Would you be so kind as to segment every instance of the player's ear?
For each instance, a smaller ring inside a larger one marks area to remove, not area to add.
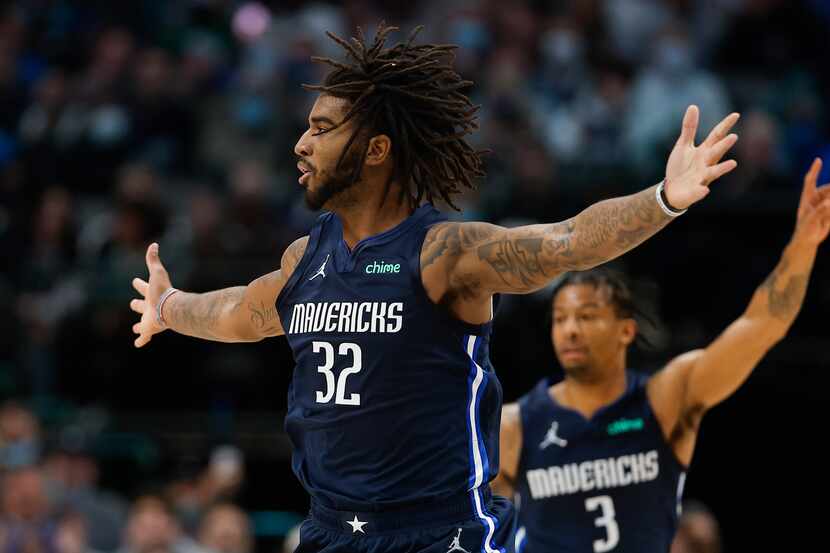
[[[627,347],[631,345],[636,338],[638,330],[638,323],[632,318],[622,319],[621,338],[622,343]]]
[[[365,163],[368,165],[382,165],[391,155],[391,140],[386,134],[380,134],[370,138],[366,155]]]

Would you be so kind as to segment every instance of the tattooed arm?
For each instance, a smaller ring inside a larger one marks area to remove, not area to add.
[[[574,217],[563,222],[544,225],[532,225],[508,229],[485,223],[447,223],[430,230],[422,250],[422,270],[444,257],[449,262],[447,266],[449,272],[450,288],[463,290],[466,294],[488,297],[494,293],[527,293],[541,288],[560,273],[571,270],[583,270],[608,261],[628,251],[659,231],[672,219],[661,210],[655,198],[653,187],[633,195],[598,202]]]
[[[447,295],[475,298],[489,298],[494,292],[525,293],[541,288],[557,275],[565,271],[586,269],[611,260],[640,244],[664,227],[672,219],[661,208],[656,199],[655,186],[638,193],[596,203],[575,217],[560,223],[506,229],[482,223],[447,224],[430,229],[422,251],[422,271],[436,273],[432,265],[440,266],[447,274],[444,294],[435,294],[442,298]],[[713,128],[704,142],[695,147],[694,140],[699,118],[697,108],[691,105],[684,116],[681,134],[669,158],[666,169],[665,194],[668,205],[681,211],[704,198],[709,192],[708,184],[737,167],[733,160],[720,161],[737,140],[737,135],[727,133],[738,120],[738,114],[729,115]]]
[[[259,341],[266,337],[284,334],[275,306],[276,299],[304,253],[308,237],[303,237],[290,245],[283,254],[280,269],[256,279],[246,286],[233,287],[200,294],[183,292],[178,292],[169,297],[163,306],[163,317],[166,325],[161,325],[155,320],[156,306],[162,293],[170,287],[170,279],[159,258],[157,244],[148,247],[147,262],[150,277],[148,282],[136,278],[133,282],[134,287],[145,299],[133,299],[130,305],[133,310],[142,314],[141,320],[133,326],[134,332],[139,335],[135,342],[136,347],[140,347],[147,343],[153,335],[168,328],[182,334],[204,339],[225,342],[248,342]]]
[[[686,462],[690,461],[697,427],[705,411],[730,396],[749,376],[754,368],[771,348],[784,337],[795,319],[802,305],[819,244],[825,239],[830,229],[830,187],[817,191],[814,183],[821,164],[817,161],[805,179],[805,187],[799,211],[796,230],[774,270],[756,290],[745,312],[705,349],[693,351],[676,358],[650,380],[648,390],[650,400],[664,433],[681,460]]]

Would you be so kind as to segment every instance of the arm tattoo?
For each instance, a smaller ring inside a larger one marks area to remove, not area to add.
[[[437,260],[449,249],[457,254],[458,252],[458,225],[447,225],[446,229],[440,228],[434,232],[428,233],[422,246],[421,262],[421,271],[432,264]]]
[[[596,264],[596,260],[609,261],[638,245],[667,225],[671,218],[663,213],[654,197],[653,187],[632,195],[603,201],[591,206],[574,218],[571,269],[586,269]]]
[[[422,271],[443,257],[447,259],[456,260],[459,254],[492,237],[504,229],[487,223],[447,223],[437,226],[428,232],[422,247],[421,260],[421,267]]]
[[[192,336],[210,339],[220,339],[221,337],[215,332],[220,318],[230,306],[230,312],[238,311],[245,293],[245,287],[232,287],[202,294],[189,294],[169,306],[170,311],[166,315],[169,326],[178,332]]]
[[[275,295],[280,288],[280,281],[285,282],[297,265],[304,254],[308,240],[307,236],[295,241],[286,249],[282,257],[280,270],[261,276],[248,285],[228,288],[200,294],[179,293],[174,300],[167,303],[165,309],[165,316],[171,329],[183,334],[205,339],[221,341],[237,341],[241,339],[256,339],[277,334],[281,328],[276,306],[267,299]],[[247,307],[247,312],[241,310]]]
[[[796,315],[805,297],[808,280],[808,274],[790,274],[788,257],[784,256],[777,267],[767,278],[760,287],[767,292],[767,308],[770,315],[780,320],[789,320]],[[786,280],[783,290],[775,290]]]
[[[613,259],[638,245],[667,225],[671,218],[664,214],[655,200],[653,187],[632,195],[598,202],[571,219],[555,224],[525,226],[507,229],[484,223],[447,223],[430,230],[422,247],[421,260],[421,271],[440,260],[445,262],[448,271],[453,272],[462,253],[475,252],[477,259],[494,272],[497,278],[491,285],[494,291],[519,293],[528,292],[541,288],[557,275],[565,271],[587,269]],[[486,285],[486,278],[462,277],[458,281],[464,284]]]
[[[500,277],[504,284],[517,286],[521,289],[532,289],[538,278],[547,276],[540,258],[543,245],[543,239],[539,237],[530,237],[508,240],[500,240],[487,243],[478,247],[478,254],[480,259],[488,263]]]
[[[560,273],[572,270],[584,270],[611,260],[640,244],[665,226],[671,219],[662,212],[654,198],[654,189],[650,188],[639,193],[596,203],[571,219],[551,225],[536,225],[514,229],[504,234],[497,247],[487,243],[478,247],[479,258],[487,262],[497,273],[505,286],[505,291],[520,292],[532,291],[543,286]]]
[[[260,331],[265,330],[279,320],[275,305],[268,305],[264,302],[260,301],[258,305],[252,302],[248,303],[248,309],[250,313],[250,318],[251,322],[256,329]]]

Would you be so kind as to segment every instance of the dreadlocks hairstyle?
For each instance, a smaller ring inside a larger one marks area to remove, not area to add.
[[[367,46],[363,31],[358,27],[358,36],[347,41],[329,32],[325,33],[345,50],[346,58],[342,62],[330,58],[312,57],[314,61],[332,66],[322,85],[303,85],[306,89],[350,100],[350,108],[338,127],[355,118],[356,128],[343,150],[337,164],[338,169],[349,150],[363,131],[387,135],[391,138],[394,167],[391,179],[403,184],[402,194],[408,193],[413,206],[419,205],[422,199],[432,202],[437,196],[454,209],[458,210],[450,197],[466,188],[475,189],[474,178],[484,176],[482,156],[487,151],[476,151],[463,138],[478,128],[476,113],[478,109],[462,91],[472,85],[472,81],[463,80],[453,67],[455,45],[425,44],[414,45],[414,40],[424,26],[417,26],[406,41],[385,49],[387,36],[398,28],[380,23],[372,45]],[[352,183],[359,178],[363,162],[357,164],[352,175]],[[368,148],[368,137],[360,159],[364,159]]]
[[[632,290],[632,285],[622,272],[604,267],[600,267],[585,271],[566,273],[555,285],[551,296],[550,307],[552,320],[553,301],[560,290],[569,285],[588,285],[598,289],[603,288],[608,291],[608,298],[618,318],[632,318],[639,324],[635,344],[644,350],[655,350],[660,348],[661,336],[658,319],[655,314],[656,308],[645,298],[656,294],[635,294]]]

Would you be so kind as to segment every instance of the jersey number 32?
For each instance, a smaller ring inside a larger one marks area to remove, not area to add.
[[[313,353],[324,353],[323,364],[317,367],[318,372],[325,376],[326,384],[325,391],[316,391],[316,402],[324,404],[330,402],[334,396],[336,405],[359,406],[361,398],[359,393],[352,393],[346,398],[346,387],[348,377],[361,371],[362,367],[362,353],[358,344],[346,342],[340,344],[337,350],[338,357],[349,357],[352,365],[343,369],[336,379],[332,369],[335,363],[335,348],[330,342],[315,341],[312,343]]]

